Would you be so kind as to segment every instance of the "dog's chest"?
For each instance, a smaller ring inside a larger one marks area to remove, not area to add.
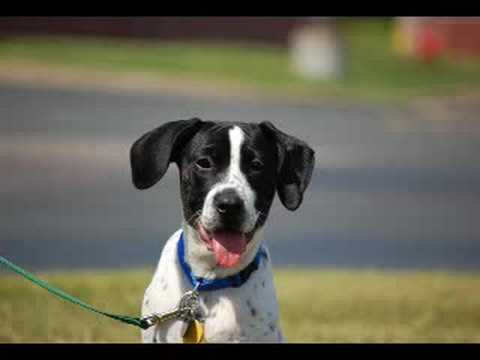
[[[205,318],[204,326],[205,342],[272,342],[281,341],[282,336],[278,322],[278,307],[270,264],[265,262],[251,275],[248,281],[238,288],[228,288],[220,290],[200,292],[200,299],[202,312]],[[191,288],[175,260],[164,256],[169,256],[169,250],[167,246],[151,283],[146,291],[141,315],[146,316],[152,313],[163,313],[174,308],[184,293]],[[179,320],[165,322],[158,326],[153,327],[142,333],[143,340],[147,342],[182,342],[182,337],[186,329],[186,324]]]
[[[270,288],[273,284],[266,279],[260,272],[257,276],[253,276],[243,287],[236,289],[231,289],[217,293],[206,293],[202,295],[202,308],[206,316],[205,327],[205,335],[207,342],[229,342],[234,341],[257,342],[275,341],[279,340],[280,332],[278,326],[278,307],[275,300],[273,292]]]

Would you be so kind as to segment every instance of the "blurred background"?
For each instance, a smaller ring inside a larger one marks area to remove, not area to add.
[[[349,316],[337,309],[348,300],[330,299],[335,309],[335,322],[322,312],[328,304],[316,309],[324,327],[313,333],[309,323],[298,324],[299,317],[307,318],[297,303],[284,306],[287,336],[296,341],[426,341],[479,341],[480,303],[471,301],[480,282],[476,275],[480,267],[480,161],[480,18],[181,17],[0,17],[0,254],[29,269],[46,273],[73,270],[122,269],[124,277],[130,269],[147,269],[130,305],[135,313],[165,240],[181,225],[181,208],[176,167],[171,166],[166,177],[152,189],[138,192],[130,182],[129,146],[142,134],[168,121],[196,117],[213,120],[257,122],[269,120],[286,132],[307,141],[316,151],[316,168],[302,207],[292,214],[275,201],[265,233],[267,243],[284,284],[297,285],[295,271],[305,271],[322,285],[322,273],[334,293],[361,298],[363,279],[377,291],[362,309],[348,307],[354,313],[368,314],[369,319],[383,294],[400,294],[402,310],[413,289],[397,285],[402,281],[419,289],[438,284],[435,300],[415,296],[406,313],[384,301],[392,319],[415,319],[407,324],[388,323],[388,315],[378,317],[384,327],[378,334],[360,326],[365,319],[356,319],[353,332],[326,325],[329,319],[337,325]],[[136,340],[135,335],[116,338],[84,332],[82,337],[59,335],[49,327],[47,339],[58,341]],[[24,337],[24,328],[3,330],[0,341],[46,340],[43,329]],[[5,324],[21,289],[12,292],[0,284],[0,291],[7,301],[0,305]],[[447,309],[460,309],[459,301],[469,301],[462,318],[435,305],[437,300],[448,301]],[[387,274],[426,274],[436,274],[414,280]],[[452,315],[446,329],[435,323]],[[278,282],[280,294],[292,290]],[[416,313],[420,301],[425,312]]]

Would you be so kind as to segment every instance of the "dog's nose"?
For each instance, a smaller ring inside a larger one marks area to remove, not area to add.
[[[214,200],[214,205],[216,209],[220,214],[225,215],[231,215],[237,213],[243,209],[243,202],[235,190],[227,190],[219,193],[215,195]]]

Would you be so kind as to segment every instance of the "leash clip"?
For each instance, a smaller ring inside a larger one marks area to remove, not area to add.
[[[147,316],[141,319],[142,324],[144,324],[143,328],[145,330],[155,325],[158,321],[159,320],[157,316],[155,315],[149,315],[151,316]]]
[[[201,313],[199,299],[199,292],[195,289],[186,292],[182,297],[180,301],[178,306],[174,309],[170,311],[166,312],[162,314],[153,314],[145,317],[141,320],[144,325],[145,329],[147,329],[153,325],[160,324],[168,320],[179,319],[188,322],[195,320],[202,322],[203,321],[203,317]]]

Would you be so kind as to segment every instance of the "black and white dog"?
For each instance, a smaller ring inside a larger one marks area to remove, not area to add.
[[[284,340],[279,324],[279,312],[273,280],[270,256],[262,240],[262,231],[276,191],[284,207],[292,211],[300,206],[314,167],[314,151],[304,142],[279,130],[268,121],[257,124],[204,121],[194,118],[169,122],[145,134],[133,144],[130,152],[133,182],[138,189],[147,189],[157,183],[166,172],[172,161],[178,165],[184,218],[181,228],[170,237],[163,250],[154,276],[145,293],[142,316],[165,312],[175,308],[184,293],[199,284],[200,302],[204,320],[204,342],[278,342]],[[143,342],[181,342],[187,326],[182,320],[171,320],[142,331]]]

